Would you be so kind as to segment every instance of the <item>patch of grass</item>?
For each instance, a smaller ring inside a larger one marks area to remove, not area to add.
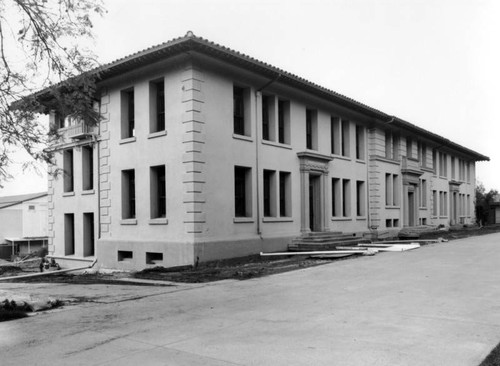
[[[26,317],[29,315],[27,314],[28,310],[24,305],[19,305],[14,301],[9,301],[7,299],[0,303],[0,322],[12,320]]]
[[[500,342],[490,353],[483,361],[479,366],[499,366],[500,364]]]
[[[10,310],[0,309],[0,322],[18,319],[23,318],[28,316],[27,312],[26,311],[18,310]]]

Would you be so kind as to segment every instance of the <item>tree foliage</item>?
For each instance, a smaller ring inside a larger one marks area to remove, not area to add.
[[[66,115],[71,114],[88,122],[98,122],[98,114],[92,107],[97,73],[89,71],[98,66],[94,56],[91,51],[82,46],[82,42],[92,38],[92,17],[102,15],[105,11],[101,0],[0,0],[0,172],[0,183],[8,177],[7,168],[11,162],[9,154],[16,148],[24,148],[35,160],[50,162],[50,155],[43,150],[51,140],[57,137],[55,132],[39,122],[39,114],[55,109]]]
[[[476,187],[475,191],[476,213],[476,219],[479,223],[483,225],[489,222],[488,221],[490,206],[498,196],[499,194],[498,190],[494,189],[490,189],[487,193],[484,185],[478,181]]]

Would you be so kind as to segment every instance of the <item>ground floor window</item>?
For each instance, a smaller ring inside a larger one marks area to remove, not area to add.
[[[252,217],[252,200],[251,196],[252,192],[251,187],[251,168],[239,166],[235,166],[234,171],[234,192],[235,214],[236,217]]]

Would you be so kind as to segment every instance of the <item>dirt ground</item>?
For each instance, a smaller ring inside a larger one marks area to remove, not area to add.
[[[197,267],[170,268],[156,267],[137,272],[115,272],[107,274],[103,273],[77,274],[66,273],[60,274],[55,273],[49,276],[10,280],[17,282],[43,282],[85,284],[95,283],[108,284],[159,285],[150,283],[143,283],[133,280],[137,279],[189,283],[200,283],[231,279],[243,280],[285,272],[303,268],[316,266],[341,260],[354,260],[359,256],[352,256],[343,258],[327,259],[312,258],[304,256],[261,257],[257,255],[247,257],[216,261],[201,264]],[[455,229],[447,231],[437,231],[421,234],[420,239],[432,239],[441,237],[449,240],[500,232],[500,225],[494,225],[481,228],[476,227]],[[19,268],[4,262],[0,267],[0,277],[19,275],[38,272],[38,264],[34,263],[26,268]]]

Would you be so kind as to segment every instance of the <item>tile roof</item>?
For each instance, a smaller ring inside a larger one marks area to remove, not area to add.
[[[47,192],[37,192],[39,193],[34,193],[19,195],[8,196],[4,196],[0,197],[0,209],[12,206],[23,202],[42,197],[47,195]]]
[[[443,147],[447,147],[467,155],[477,161],[490,160],[487,156],[478,153],[441,136],[424,129],[402,119],[388,114],[348,97],[326,88],[293,74],[244,54],[195,35],[189,31],[185,36],[174,39],[132,54],[101,66],[90,72],[98,75],[100,81],[110,78],[169,57],[192,51],[196,51],[258,73],[271,79],[279,79],[279,82],[311,93],[327,100],[356,111],[373,118],[380,120],[382,124],[387,123],[413,133],[421,134]]]

